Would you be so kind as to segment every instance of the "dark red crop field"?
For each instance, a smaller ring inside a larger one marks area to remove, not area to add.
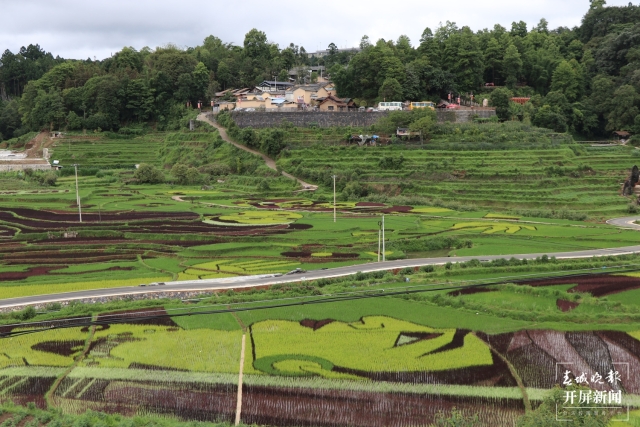
[[[359,427],[400,427],[432,424],[439,411],[449,412],[454,406],[468,414],[479,413],[484,425],[504,425],[504,417],[512,421],[524,412],[523,401],[505,399],[449,397],[441,396],[392,393],[365,392],[344,390],[305,389],[249,386],[243,389],[243,404],[242,421],[248,424],[290,426],[342,427],[346,426]]]
[[[587,292],[596,297],[606,296],[607,295],[634,289],[640,288],[640,278],[625,276],[619,276],[604,274],[593,275],[573,276],[519,282],[531,286],[551,286],[565,284],[575,284],[577,285],[567,292]]]

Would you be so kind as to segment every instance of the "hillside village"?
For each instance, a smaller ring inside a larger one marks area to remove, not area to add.
[[[237,110],[242,109],[246,111],[261,110],[284,111],[344,111],[353,110],[359,107],[352,98],[338,98],[335,86],[328,77],[316,76],[312,79],[308,77],[296,78],[301,70],[289,70],[289,81],[263,81],[252,88],[228,89],[216,93],[212,105],[214,112],[224,110]],[[324,67],[309,67],[308,74],[324,71]]]

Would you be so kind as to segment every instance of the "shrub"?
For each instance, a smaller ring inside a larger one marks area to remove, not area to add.
[[[276,129],[267,129],[262,131],[260,135],[260,150],[271,156],[277,156],[281,152],[285,145],[284,140],[285,134],[285,130],[274,128]]]
[[[185,184],[187,181],[187,171],[189,170],[188,166],[187,166],[183,164],[175,164],[172,168],[170,172],[171,175],[175,178],[177,183],[181,184]]]
[[[258,146],[258,137],[255,131],[251,128],[245,128],[240,131],[239,140],[248,147],[255,148]]]
[[[57,181],[57,176],[55,172],[47,172],[42,178],[42,184],[46,186],[55,186]]]
[[[189,184],[197,184],[201,183],[202,179],[200,174],[197,168],[193,167],[187,169],[186,176],[186,182]]]
[[[163,172],[155,166],[148,164],[144,163],[139,165],[138,169],[134,172],[134,178],[138,180],[139,183],[155,184],[164,182],[165,178]]]
[[[414,239],[396,242],[392,244],[394,248],[407,252],[420,252],[447,249],[454,249],[471,248],[473,245],[471,240],[464,240],[451,237],[438,237],[430,239]]]
[[[12,317],[19,320],[24,321],[29,320],[33,318],[38,314],[33,306],[29,306],[24,309],[23,310],[12,313]]]
[[[260,181],[257,187],[257,190],[263,192],[269,191],[271,189],[269,184],[267,180],[265,179],[264,179]]]
[[[95,174],[96,178],[102,178],[108,176],[112,176],[114,175],[114,171],[108,170],[100,170]]]

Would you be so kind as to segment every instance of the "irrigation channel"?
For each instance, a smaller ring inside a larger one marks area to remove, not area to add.
[[[309,271],[297,274],[283,275],[274,274],[228,278],[152,283],[145,285],[81,291],[15,298],[0,300],[0,309],[6,309],[28,305],[40,305],[57,302],[128,296],[157,293],[188,292],[200,292],[270,286],[272,285],[346,276],[355,274],[359,272],[366,273],[378,271],[427,266],[428,265],[443,265],[449,262],[456,263],[478,260],[482,262],[487,262],[499,259],[508,259],[513,258],[531,260],[547,255],[554,256],[558,259],[573,259],[610,256],[628,255],[640,252],[640,245],[623,247],[566,252],[501,255],[446,257],[410,259],[371,263],[328,269]],[[622,222],[632,219],[622,218]]]

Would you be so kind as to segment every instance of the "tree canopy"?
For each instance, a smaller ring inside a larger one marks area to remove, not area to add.
[[[199,46],[180,48],[170,44],[153,49],[126,47],[105,60],[66,60],[45,51],[37,44],[20,48],[16,54],[7,49],[0,58],[0,140],[49,127],[76,129],[116,129],[129,123],[154,122],[157,129],[170,129],[182,117],[188,105],[196,106],[199,100],[206,104],[220,89],[253,87],[262,80],[288,79],[288,70],[323,64],[336,86],[339,96],[357,99],[369,105],[384,99],[388,101],[413,101],[446,99],[449,92],[465,97],[489,90],[484,83],[509,89],[514,96],[532,97],[532,107],[524,114],[514,114],[515,108],[504,103],[504,91],[491,98],[501,105],[500,116],[505,119],[529,117],[533,122],[559,130],[566,129],[590,135],[604,135],[613,130],[634,130],[638,128],[640,101],[640,6],[609,7],[604,0],[591,0],[579,27],[550,29],[545,19],[531,26],[521,20],[506,28],[500,25],[474,32],[468,27],[449,21],[434,29],[425,28],[419,40],[412,41],[404,34],[394,40],[372,40],[366,35],[362,37],[358,51],[339,49],[335,43],[329,44],[324,56],[310,58],[305,48],[294,43],[281,47],[269,40],[267,34],[257,29],[249,30],[240,47],[209,35]],[[299,83],[309,83],[318,76],[299,72]]]

